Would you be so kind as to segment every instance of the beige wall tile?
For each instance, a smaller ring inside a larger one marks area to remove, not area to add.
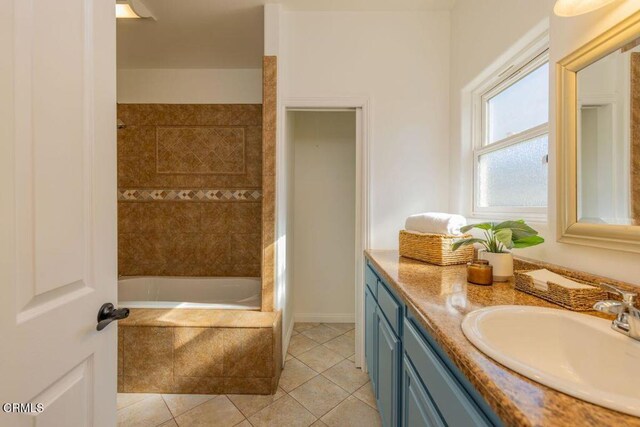
[[[264,378],[273,376],[272,330],[267,328],[223,328],[224,338],[224,377],[231,377],[254,378],[257,377]]]
[[[201,217],[201,230],[203,233],[214,234],[228,234],[231,230],[232,215],[234,206],[241,204],[233,203],[201,203],[202,216]]]
[[[118,187],[131,189],[159,188],[163,189],[182,188],[260,189],[262,184],[262,105],[214,105],[124,104],[118,106],[118,115],[128,127],[118,131]],[[261,202],[146,201],[142,202],[120,201],[119,206],[119,275],[259,276],[261,263],[259,246],[262,230]],[[189,165],[190,156],[209,155],[211,143],[217,147],[217,158],[227,159],[221,175],[201,168],[216,166],[202,163],[191,164],[192,170],[181,171]],[[230,259],[231,237],[238,234],[255,234],[259,237],[251,241],[237,237],[235,241],[240,250],[234,261]],[[162,146],[169,136],[176,153],[164,152],[158,173],[158,134]],[[237,144],[242,135],[242,147]],[[212,240],[215,234],[220,241]],[[233,170],[225,170],[229,164]]]
[[[174,376],[172,386],[168,389],[161,392],[166,393],[176,393],[199,394],[220,394],[225,392],[224,378],[208,377],[192,377]]]
[[[224,337],[223,330],[219,328],[175,328],[174,337],[174,372],[176,376],[189,377],[223,377],[224,350]]]
[[[272,311],[274,306],[274,277],[275,267],[274,260],[275,250],[274,246],[275,240],[275,184],[276,162],[276,134],[277,112],[277,56],[264,56],[263,61],[263,136],[262,140],[263,154],[262,162],[263,168],[263,178],[262,182],[263,192],[263,209],[262,216],[263,220],[262,235],[263,252],[262,257],[262,311]]]
[[[245,133],[243,127],[181,126],[165,126],[157,128],[156,151],[156,172],[166,174],[198,174],[239,175],[245,173]]]
[[[260,234],[260,230],[262,229],[262,207],[261,203],[254,202],[250,203],[236,203],[230,204],[230,231],[235,234]]]
[[[259,264],[261,255],[261,234],[231,234],[231,265],[243,265]]]
[[[173,375],[173,328],[147,327],[123,327],[124,339],[123,345],[124,353],[123,373],[126,376],[163,377]]]
[[[123,386],[120,392],[129,393],[170,393],[174,391],[173,378],[171,374],[162,373],[154,376],[145,374],[143,375],[130,376],[125,374],[123,377]]]
[[[117,373],[118,377],[123,375],[124,341],[124,334],[123,329],[119,326],[117,335],[118,339],[118,348],[117,369]]]
[[[640,52],[632,52],[631,57],[631,133],[630,137],[631,143],[631,210],[635,225],[640,225]]]

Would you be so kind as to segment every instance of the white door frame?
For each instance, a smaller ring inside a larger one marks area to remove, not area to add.
[[[356,337],[355,344],[355,366],[366,369],[364,359],[364,335],[363,331],[364,321],[364,250],[368,248],[371,240],[370,219],[370,158],[369,154],[370,138],[370,100],[366,97],[292,97],[283,99],[279,108],[278,121],[277,164],[278,170],[283,171],[287,160],[285,155],[286,143],[286,111],[296,110],[319,111],[354,110],[356,114],[356,226],[355,255],[356,263],[355,308]],[[286,175],[278,173],[276,196],[276,216],[280,216],[277,207],[281,206],[280,201],[287,195],[278,189]],[[284,271],[286,267],[286,257],[279,256],[276,250],[276,271]],[[291,325],[283,325],[284,333],[283,345],[287,349],[291,331]],[[281,289],[283,284],[277,282],[285,279],[277,274],[275,287]]]

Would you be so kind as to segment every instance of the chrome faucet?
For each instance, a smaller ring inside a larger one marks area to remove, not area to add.
[[[625,291],[613,286],[601,282],[600,286],[606,290],[619,295],[622,297],[622,301],[608,300],[598,302],[592,307],[597,311],[610,314],[615,314],[617,317],[612,322],[611,328],[616,331],[640,341],[640,310],[635,308],[634,304],[638,295],[637,293]]]

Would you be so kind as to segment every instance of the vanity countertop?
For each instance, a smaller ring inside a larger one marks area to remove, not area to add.
[[[382,250],[370,250],[365,253],[367,258],[388,283],[404,300],[418,321],[434,338],[507,426],[594,426],[613,425],[640,426],[640,419],[588,403],[554,390],[528,379],[501,365],[479,351],[466,339],[461,328],[463,317],[469,312],[485,307],[499,305],[526,305],[556,308],[560,307],[514,289],[514,282],[498,283],[488,287],[469,284],[466,280],[466,267],[462,265],[445,267],[436,266],[400,257],[398,251]]]

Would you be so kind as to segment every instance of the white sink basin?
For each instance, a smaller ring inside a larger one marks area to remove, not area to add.
[[[640,416],[640,342],[636,341],[610,329],[610,321],[564,310],[525,306],[495,306],[471,312],[463,319],[462,328],[465,336],[481,351],[499,363],[531,379],[547,386],[591,403],[636,416]]]

